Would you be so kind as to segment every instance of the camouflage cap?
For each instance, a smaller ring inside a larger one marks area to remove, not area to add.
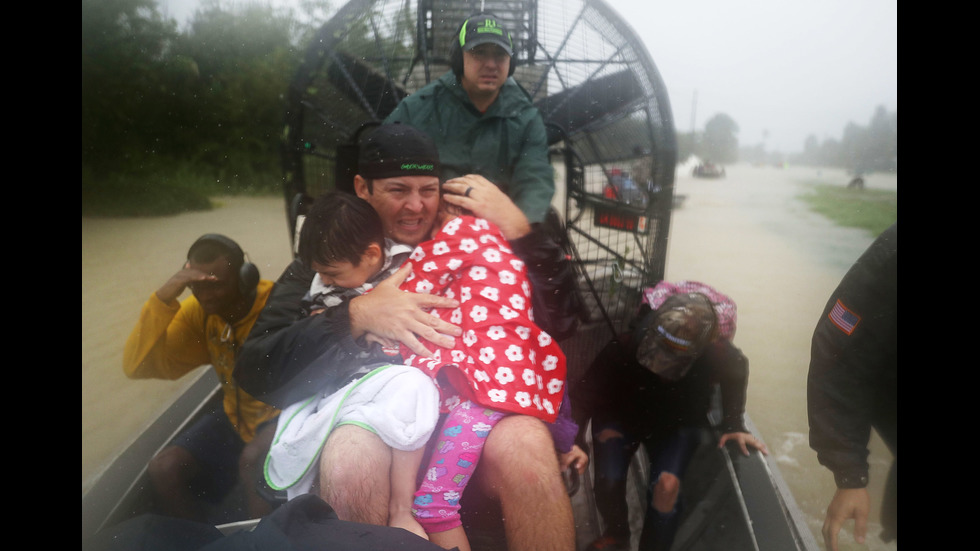
[[[706,296],[699,293],[678,293],[667,298],[659,308],[648,315],[648,319],[638,327],[638,345],[636,355],[638,362],[647,369],[668,380],[679,380],[686,374],[695,361],[704,351],[715,336],[717,323],[715,313],[710,301]]]

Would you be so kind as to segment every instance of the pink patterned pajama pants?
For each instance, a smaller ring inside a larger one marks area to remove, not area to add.
[[[460,403],[450,411],[438,434],[438,440],[419,490],[415,494],[413,513],[428,534],[440,532],[462,525],[459,515],[459,500],[476,467],[489,431],[507,414],[489,409],[467,400]]]

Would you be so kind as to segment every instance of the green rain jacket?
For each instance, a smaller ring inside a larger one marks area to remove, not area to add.
[[[500,187],[524,213],[531,223],[543,222],[555,191],[554,172],[548,158],[546,132],[540,113],[531,103],[529,94],[509,77],[495,102],[482,115],[474,106],[451,71],[402,100],[384,123],[400,122],[411,125],[432,137],[438,146],[443,180],[472,173],[480,174]]]

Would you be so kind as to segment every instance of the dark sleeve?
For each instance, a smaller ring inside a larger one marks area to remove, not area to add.
[[[560,406],[558,416],[554,423],[547,424],[554,441],[556,450],[562,453],[570,452],[580,429],[572,417],[572,408],[566,384],[566,386],[562,402]]]
[[[317,392],[341,387],[363,369],[363,362],[354,359],[361,349],[350,336],[348,301],[313,317],[305,314],[302,302],[314,273],[296,259],[286,269],[277,281],[267,302],[246,341],[237,355],[234,376],[239,385],[254,397],[279,408],[284,408]]]
[[[834,473],[838,488],[865,488],[868,477],[868,443],[872,426],[876,426],[889,447],[898,448],[895,417],[897,362],[897,227],[893,226],[878,238],[850,269],[828,301],[813,334],[807,391],[810,446],[817,452],[819,462]],[[890,423],[875,423],[887,415]]]
[[[719,366],[716,374],[720,389],[722,402],[722,418],[720,427],[721,433],[740,432],[747,432],[744,420],[749,370],[748,361],[742,352],[729,341],[722,339],[708,350],[709,358]]]
[[[620,341],[612,340],[600,352],[578,380],[569,381],[569,394],[572,418],[579,428],[578,442],[582,445],[585,436],[584,431],[589,422],[597,412],[615,410],[615,401],[622,397],[617,397],[613,387],[613,381],[626,360]]]
[[[514,202],[525,214],[530,222],[535,223],[544,221],[555,193],[554,170],[549,159],[546,130],[541,116],[537,109],[531,108],[530,112],[510,179],[510,188],[508,192]]]
[[[574,334],[578,327],[580,308],[574,265],[555,240],[546,233],[540,224],[533,224],[530,234],[510,242],[514,251],[525,263],[533,289],[532,300],[535,316],[535,322],[555,339],[560,341]]]

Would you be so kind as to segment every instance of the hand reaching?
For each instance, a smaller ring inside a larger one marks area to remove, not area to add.
[[[718,447],[723,448],[728,441],[733,440],[737,442],[742,454],[748,456],[749,454],[748,445],[758,450],[764,455],[768,455],[768,450],[765,444],[751,434],[746,432],[725,433],[720,439]]]
[[[854,536],[856,541],[861,544],[865,542],[868,518],[870,510],[870,497],[866,488],[856,488],[854,489],[838,489],[828,507],[822,530],[823,539],[828,550],[833,551],[838,551],[838,535],[845,521],[855,519]]]
[[[501,189],[481,175],[471,174],[445,181],[443,188],[446,192],[442,198],[448,203],[470,211],[475,216],[486,219],[499,227],[504,237],[510,241],[522,237],[531,231],[531,227],[525,215]]]
[[[589,458],[585,451],[577,445],[573,445],[573,447],[569,452],[565,453],[559,454],[559,458],[561,471],[564,471],[571,467],[576,469],[580,475],[584,473],[589,463]]]
[[[452,348],[455,337],[461,336],[462,330],[457,326],[439,319],[429,313],[431,308],[455,308],[458,304],[457,300],[426,294],[419,294],[402,291],[399,287],[411,272],[411,266],[407,263],[394,274],[377,285],[371,292],[350,300],[350,311],[351,335],[356,339],[370,332],[377,338],[401,342],[417,354],[428,356],[433,355],[419,339],[425,339],[443,347]]]

